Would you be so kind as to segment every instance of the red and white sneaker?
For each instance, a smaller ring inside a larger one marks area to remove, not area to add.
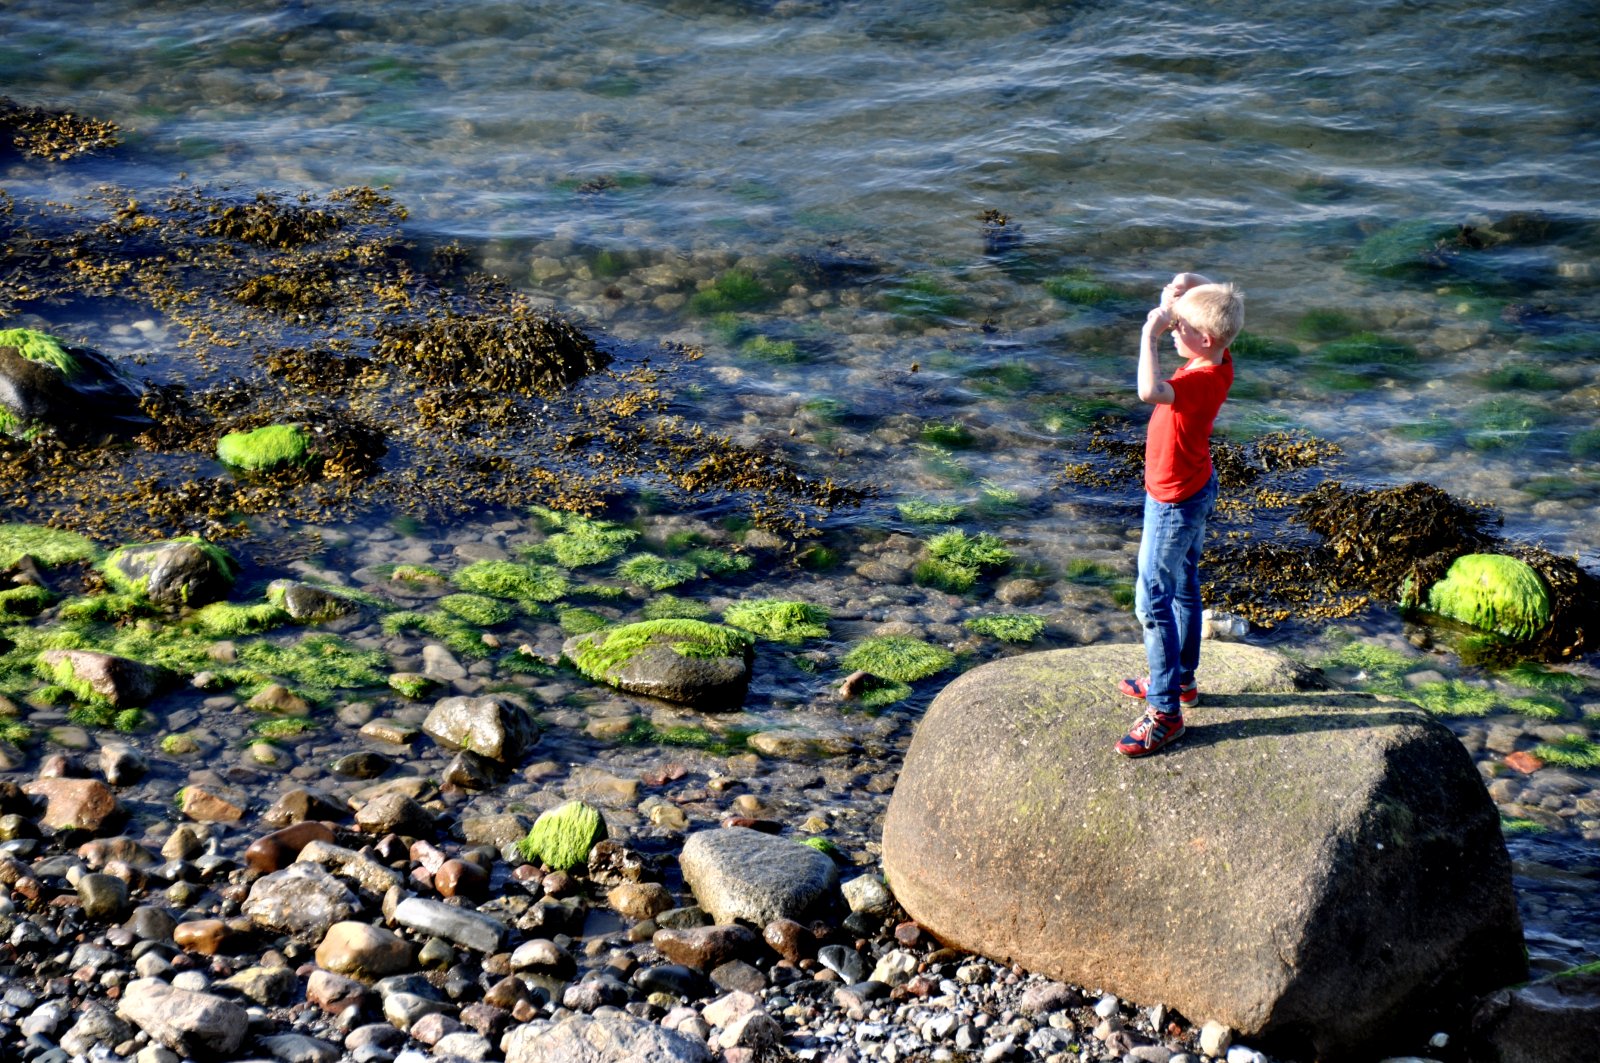
[[[1129,757],[1140,757],[1156,752],[1181,737],[1186,730],[1182,714],[1167,714],[1148,709],[1124,737],[1115,746],[1117,752]]]
[[[1141,699],[1146,699],[1148,684],[1148,678],[1124,678],[1118,685],[1119,692],[1126,696]],[[1199,694],[1197,684],[1191,684],[1180,689],[1179,696],[1180,705],[1184,707],[1193,707],[1199,704]]]

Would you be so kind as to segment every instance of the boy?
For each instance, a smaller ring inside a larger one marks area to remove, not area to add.
[[[1145,465],[1146,496],[1134,610],[1142,626],[1149,670],[1147,678],[1121,680],[1120,693],[1147,701],[1145,713],[1115,747],[1130,758],[1153,753],[1179,738],[1185,729],[1181,708],[1199,703],[1195,674],[1199,659],[1202,606],[1198,570],[1207,520],[1217,497],[1217,480],[1208,445],[1213,423],[1233,381],[1234,367],[1228,347],[1243,326],[1243,294],[1231,284],[1217,284],[1198,274],[1180,273],[1163,289],[1160,305],[1149,312],[1142,332],[1137,375],[1138,398],[1155,406],[1148,428]],[[1168,380],[1159,379],[1158,341],[1170,329],[1186,364]]]

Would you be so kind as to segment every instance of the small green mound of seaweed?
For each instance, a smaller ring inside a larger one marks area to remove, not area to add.
[[[203,634],[215,638],[234,638],[267,631],[290,621],[290,615],[277,605],[270,603],[239,605],[227,602],[214,602],[194,611],[186,620],[187,624]]]
[[[913,579],[918,585],[931,587],[954,594],[963,594],[971,590],[976,584],[979,574],[976,568],[958,564],[937,558],[926,558],[917,562],[913,570]]]
[[[1479,378],[1479,383],[1490,391],[1523,390],[1537,391],[1558,389],[1561,385],[1560,381],[1544,367],[1534,363],[1510,363],[1492,369]]]
[[[318,722],[302,717],[284,716],[258,720],[251,724],[250,730],[257,738],[269,741],[291,739],[316,730],[319,726]]]
[[[749,737],[756,732],[746,728],[729,728],[721,732],[690,725],[660,727],[643,718],[635,718],[617,741],[627,745],[656,745],[696,749],[718,756],[727,756],[747,751]]]
[[[0,525],[0,569],[9,569],[26,557],[32,557],[37,563],[46,568],[79,562],[96,560],[101,554],[93,542],[79,534],[47,527],[14,523]]]
[[[692,561],[664,558],[651,554],[635,554],[625,559],[617,565],[616,574],[619,578],[653,591],[667,590],[698,578],[701,574],[699,569]]]
[[[752,632],[770,641],[796,643],[808,639],[826,637],[828,633],[827,622],[830,618],[828,610],[805,602],[777,599],[762,599],[737,603],[723,613],[724,624]]]
[[[712,614],[712,608],[696,600],[663,593],[654,597],[645,603],[641,610],[641,616],[646,620],[671,619],[702,619]]]
[[[919,434],[922,441],[929,444],[947,449],[963,449],[971,447],[975,444],[976,438],[970,429],[956,421],[944,422],[934,421],[925,423],[922,427]]]
[[[1536,403],[1513,397],[1500,396],[1477,404],[1467,411],[1466,419],[1469,426],[1466,436],[1467,445],[1475,450],[1486,451],[1502,450],[1515,447],[1529,440],[1548,419],[1547,409]]]
[[[246,686],[263,686],[270,682],[280,681],[316,703],[326,703],[341,692],[384,685],[389,671],[388,659],[382,652],[358,649],[336,635],[320,633],[302,637],[282,646],[261,638],[240,646],[238,667],[230,670]]]
[[[926,322],[934,322],[963,317],[970,310],[966,301],[936,278],[924,275],[906,278],[883,293],[882,302],[886,308],[909,319]]]
[[[709,659],[746,656],[754,647],[754,635],[739,629],[690,619],[663,619],[642,621],[614,628],[602,636],[592,638],[578,648],[572,662],[579,672],[597,682],[607,682],[609,674],[647,646],[666,643],[676,652],[685,657]]]
[[[689,300],[689,309],[700,316],[761,308],[776,299],[776,293],[756,276],[743,269],[730,269],[720,275],[707,287],[695,293]]]
[[[36,615],[52,602],[54,596],[47,588],[27,584],[0,591],[0,618],[11,617],[27,617]]]
[[[781,340],[758,334],[747,339],[740,345],[741,353],[765,362],[780,364],[792,364],[804,360],[804,356],[795,342],[787,339]]]
[[[456,616],[438,612],[421,613],[410,611],[399,611],[385,615],[381,622],[383,630],[390,635],[408,631],[420,631],[460,655],[481,658],[489,657],[491,650],[484,641],[481,629]]]
[[[701,548],[688,551],[683,558],[703,572],[715,576],[730,576],[749,571],[753,566],[753,560],[748,554],[710,548]]]
[[[24,328],[0,329],[0,347],[13,347],[26,360],[55,368],[65,380],[71,381],[81,374],[83,366],[55,337],[41,331]]]
[[[484,595],[464,593],[444,596],[436,602],[439,609],[469,624],[482,628],[493,627],[508,621],[515,615],[515,611],[501,600]]]
[[[618,557],[638,536],[638,532],[609,521],[593,519],[580,514],[549,509],[535,506],[531,512],[549,529],[554,530],[541,547],[562,568],[572,569],[600,564]]]
[[[954,654],[944,648],[907,636],[879,636],[861,640],[845,656],[842,662],[845,668],[852,671],[864,671],[872,675],[905,683],[914,682],[950,668],[955,662]]]
[[[232,467],[254,471],[268,471],[290,466],[302,466],[314,460],[310,434],[298,424],[274,424],[248,431],[228,433],[217,441],[216,453],[219,460]]]
[[[951,524],[961,519],[965,511],[965,507],[958,503],[936,503],[918,499],[912,499],[895,504],[901,518],[909,523],[920,524]]]
[[[1458,558],[1452,563],[1445,577],[1427,590],[1425,602],[1428,611],[1520,641],[1532,639],[1545,629],[1552,617],[1549,592],[1539,574],[1526,562],[1500,554],[1469,554]]]
[[[992,614],[970,618],[963,623],[963,627],[975,633],[1014,643],[1028,643],[1039,637],[1046,626],[1043,618],[1029,614]]]
[[[613,623],[609,619],[591,610],[578,607],[557,607],[557,621],[563,632],[569,636],[586,634],[603,629]]]
[[[1014,555],[997,536],[983,531],[972,537],[959,529],[938,535],[929,541],[927,548],[932,556],[941,560],[978,569],[1002,567],[1010,563]]]
[[[1527,688],[1556,695],[1580,695],[1588,685],[1582,677],[1569,672],[1554,670],[1536,662],[1520,661],[1501,672],[1502,677],[1508,681]]]
[[[1042,285],[1049,294],[1062,302],[1075,306],[1098,306],[1115,300],[1118,294],[1111,286],[1097,279],[1089,269],[1080,268],[1043,280]]]
[[[1292,360],[1300,355],[1300,350],[1294,343],[1245,331],[1237,335],[1229,347],[1232,354],[1244,361],[1251,363],[1266,361],[1281,362]]]
[[[532,562],[522,563],[507,561],[483,560],[472,563],[454,574],[451,582],[464,591],[496,598],[526,602],[551,602],[566,596],[570,588],[569,579],[560,569]]]
[[[1600,768],[1600,745],[1582,734],[1568,734],[1554,742],[1541,744],[1533,749],[1532,753],[1546,763],[1577,770],[1591,770]]]
[[[1491,690],[1466,683],[1460,680],[1451,679],[1440,682],[1427,682],[1395,691],[1396,695],[1410,701],[1434,715],[1450,717],[1484,717],[1501,706],[1500,698]]]

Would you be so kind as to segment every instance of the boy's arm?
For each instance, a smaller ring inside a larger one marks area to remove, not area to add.
[[[1165,306],[1158,306],[1149,312],[1141,334],[1137,374],[1137,391],[1140,401],[1152,404],[1172,404],[1175,400],[1175,393],[1170,383],[1159,378],[1159,358],[1158,345],[1160,338],[1170,327],[1171,319],[1170,310]]]

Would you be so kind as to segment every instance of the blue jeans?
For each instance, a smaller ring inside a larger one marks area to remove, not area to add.
[[[1200,594],[1199,565],[1207,521],[1217,498],[1218,485],[1215,471],[1206,486],[1190,498],[1174,503],[1162,503],[1146,493],[1134,611],[1142,626],[1149,668],[1147,705],[1164,713],[1179,713],[1179,688],[1193,684],[1200,653],[1202,604]]]

